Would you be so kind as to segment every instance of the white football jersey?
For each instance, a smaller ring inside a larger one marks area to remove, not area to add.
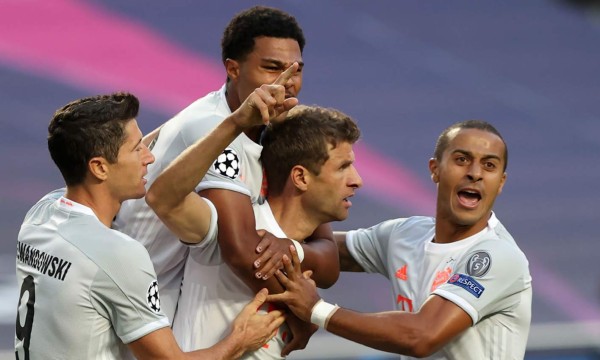
[[[213,222],[207,238],[191,248],[186,264],[179,307],[173,322],[173,332],[181,348],[185,351],[189,351],[212,346],[229,334],[234,320],[248,302],[254,298],[255,294],[230,268],[222,259],[217,239],[216,212],[213,207]],[[289,328],[284,324],[279,329],[278,334],[261,349],[245,355],[242,359],[283,359],[280,354],[289,335]],[[279,237],[286,237],[276,221],[266,200],[262,205],[253,204],[257,229],[265,229]],[[260,309],[267,312],[274,308],[272,304],[266,304]]]
[[[126,345],[158,329],[169,326],[168,318],[160,312],[160,302],[155,273],[146,249],[128,236],[108,228],[101,223],[90,208],[62,197],[65,189],[48,194],[27,213],[18,236],[16,266],[17,278],[20,289],[16,329],[15,348],[18,359],[120,359],[132,357]]]
[[[433,294],[443,297],[459,306],[472,318],[473,326],[433,355],[429,359],[523,359],[530,326],[532,293],[528,261],[511,236],[493,213],[485,229],[469,238],[446,244],[432,243],[435,232],[435,219],[430,217],[413,217],[386,221],[367,229],[361,229],[347,233],[346,242],[350,253],[366,272],[380,273],[391,281],[397,310],[417,312],[428,297]]]
[[[178,238],[165,226],[143,199],[125,201],[112,227],[127,234],[144,245],[149,253],[158,277],[162,299],[163,312],[172,320],[177,306],[185,261],[189,249],[179,242]],[[199,139],[205,136],[231,113],[225,97],[225,85],[219,91],[211,93],[193,103],[170,120],[163,126],[151,150],[156,161],[148,166],[147,187],[151,185],[164,169],[180,154]],[[240,134],[219,157],[196,188],[196,191],[212,188],[220,188],[239,192],[250,196],[254,203],[260,196],[263,175],[260,160],[261,146],[248,138],[245,134]]]

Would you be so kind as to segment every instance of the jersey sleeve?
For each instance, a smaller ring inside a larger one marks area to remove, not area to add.
[[[162,159],[165,165],[169,164],[187,148],[208,134],[229,115],[219,110],[216,104],[209,105],[213,99],[194,104],[184,110],[175,117],[178,125],[162,130],[171,132],[166,136],[174,138],[173,143],[165,153]],[[215,188],[235,191],[250,195],[250,191],[241,180],[241,164],[244,147],[239,137],[234,140],[210,166],[205,176],[195,188],[196,192],[207,189]]]
[[[496,238],[484,241],[461,258],[456,267],[456,271],[447,282],[439,286],[433,293],[453,302],[470,315],[474,324],[486,316],[517,305],[522,291],[530,287],[531,279],[529,273],[527,260],[521,251]]]
[[[349,231],[346,235],[346,245],[350,253],[357,263],[361,265],[365,272],[372,273],[379,273],[387,277],[387,254],[392,232],[398,223],[398,220],[389,220],[368,228]]]
[[[218,225],[218,213],[215,206],[209,199],[202,197],[202,198],[206,203],[209,207],[211,214],[211,219],[210,224],[205,237],[199,242],[195,244],[187,243],[182,243],[192,249],[205,249],[212,248],[218,245],[217,241]]]
[[[169,320],[160,310],[160,300],[155,272],[149,257],[142,245],[130,239],[124,246],[119,246],[115,251],[114,257],[101,265],[92,285],[90,293],[92,304],[101,315],[110,319],[118,337],[126,344],[138,339],[158,329],[169,326]]]
[[[235,191],[251,197],[251,193],[246,184],[242,181],[244,165],[243,163],[247,159],[243,156],[244,148],[242,143],[237,137],[217,158],[213,163],[200,183],[196,187],[196,192],[207,189],[221,189]]]

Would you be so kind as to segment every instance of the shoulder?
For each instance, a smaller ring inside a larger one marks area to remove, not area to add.
[[[483,276],[488,270],[497,274],[506,274],[510,276],[526,279],[529,278],[529,264],[525,255],[515,242],[508,232],[502,227],[503,231],[498,232],[498,228],[494,227],[479,241],[476,242],[465,254],[463,259],[466,273],[473,276]]]
[[[51,192],[42,197],[35,205],[30,208],[26,215],[24,220],[24,224],[38,221],[40,217],[48,216],[48,209],[53,206],[58,199],[65,194],[65,188],[61,188],[63,189],[58,189]]]
[[[145,268],[151,262],[147,251],[142,244],[123,233],[106,227],[92,216],[81,216],[76,218],[66,221],[58,227],[59,234],[67,241],[77,248],[99,267],[105,269],[113,267],[116,264],[132,264],[140,261]]]
[[[404,234],[414,234],[425,233],[429,231],[435,227],[435,219],[431,217],[423,216],[412,216],[414,217],[402,218],[398,218],[382,222],[378,226],[389,228],[390,232],[395,234],[399,233]]]
[[[203,121],[213,122],[220,121],[231,113],[222,93],[222,90],[212,92],[201,98],[195,101],[172,118],[172,122],[180,123],[180,126],[184,128],[188,128],[190,122]]]
[[[418,216],[413,217],[391,219],[382,222],[366,229],[360,229],[348,232],[347,237],[351,242],[353,237],[367,237],[375,239],[380,242],[393,242],[404,241],[407,239],[411,239],[420,238],[422,234],[427,234],[434,228],[435,224],[434,219],[430,217]]]

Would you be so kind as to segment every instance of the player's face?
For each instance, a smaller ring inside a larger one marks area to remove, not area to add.
[[[242,102],[257,88],[264,84],[272,84],[282,72],[291,66],[294,62],[298,62],[300,66],[296,74],[284,85],[286,89],[286,97],[296,97],[300,91],[302,86],[302,77],[303,63],[302,56],[298,42],[294,39],[284,38],[260,37],[255,38],[255,45],[253,51],[242,61],[238,62],[239,70],[236,78],[232,79],[236,85],[240,102]]]
[[[449,134],[449,143],[440,160],[431,159],[429,163],[433,181],[437,183],[438,187],[436,221],[448,225],[456,230],[463,229],[467,237],[482,230],[487,224],[495,199],[501,192],[506,179],[506,174],[503,170],[505,162],[504,154],[505,146],[502,140],[496,135],[489,132],[476,129],[457,129]]]
[[[120,147],[116,163],[110,165],[111,176],[110,177],[110,187],[113,194],[121,201],[143,197],[146,192],[145,186],[147,181],[144,177],[147,173],[147,165],[154,163],[154,157],[148,148],[141,142],[142,134],[135,119],[128,122],[125,128],[126,139],[123,145]]]
[[[344,220],[348,217],[349,210],[352,205],[350,198],[354,195],[356,190],[362,186],[362,180],[354,165],[355,156],[353,151],[352,144],[345,142],[337,144],[336,149],[329,145],[329,158],[322,166],[319,175],[311,174],[311,180],[308,186],[307,191],[303,196],[311,214],[315,216],[321,223]]]

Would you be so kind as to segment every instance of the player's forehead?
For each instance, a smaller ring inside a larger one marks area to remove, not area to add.
[[[446,153],[465,152],[474,153],[484,155],[494,155],[502,158],[505,151],[505,145],[502,139],[497,135],[488,131],[470,128],[457,128],[449,131],[447,135],[448,141],[448,145],[445,151]]]
[[[281,38],[261,36],[254,39],[254,47],[248,56],[259,61],[271,61],[278,62],[287,67],[291,66],[295,62],[303,63],[299,43],[294,38]]]
[[[124,126],[124,141],[120,148],[125,148],[134,147],[142,139],[143,135],[139,127],[135,118],[127,121]]]
[[[353,150],[353,146],[350,142],[344,141],[339,141],[335,146],[329,142],[327,146],[328,150],[328,158],[325,163],[340,164],[348,162],[352,163],[355,159],[355,155]]]

